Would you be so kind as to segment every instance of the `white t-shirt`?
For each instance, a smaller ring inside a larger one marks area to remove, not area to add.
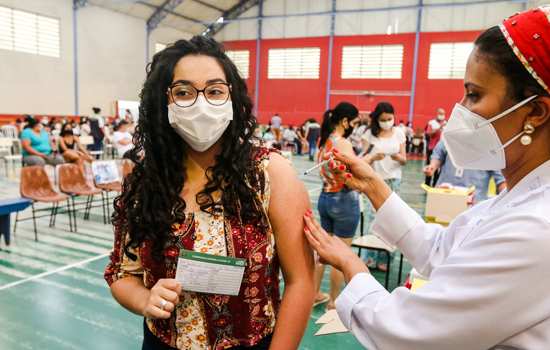
[[[394,127],[392,136],[388,138],[381,138],[373,136],[370,129],[366,131],[364,138],[369,144],[374,146],[370,154],[373,155],[378,153],[382,153],[386,155],[383,160],[372,162],[373,169],[384,179],[402,179],[402,167],[400,163],[392,159],[391,155],[399,153],[401,145],[407,141],[404,133],[399,127]]]
[[[113,142],[119,156],[119,157],[123,157],[123,156],[126,152],[134,147],[133,143],[131,142],[132,140],[132,135],[128,132],[122,132],[116,131],[113,135]],[[122,140],[129,140],[130,142],[129,144],[125,145],[118,143]]]

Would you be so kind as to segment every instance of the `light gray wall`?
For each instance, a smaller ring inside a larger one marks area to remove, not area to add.
[[[119,100],[138,100],[138,96],[145,77],[146,57],[146,27],[145,20],[92,5],[88,5],[78,10],[77,22],[78,70],[79,114],[84,115],[90,114],[92,105],[101,107],[104,114],[115,114],[114,101]],[[0,50],[0,114],[32,114],[71,115],[75,113],[74,100],[73,23],[72,0],[0,0],[0,6],[23,10],[60,19],[60,29],[61,51],[60,58],[54,58],[4,50]],[[171,43],[181,38],[189,38],[190,34],[172,28],[160,26],[150,34],[150,58],[154,52],[155,42]]]

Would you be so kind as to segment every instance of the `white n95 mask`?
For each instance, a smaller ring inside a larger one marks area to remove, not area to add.
[[[522,132],[515,136],[503,145],[495,129],[491,123],[506,116],[533,100],[538,96],[534,95],[526,99],[492,118],[487,120],[457,103],[452,112],[449,120],[443,132],[443,140],[450,158],[454,165],[458,168],[476,170],[500,170],[506,168],[505,148],[521,137],[524,133]]]
[[[172,102],[168,107],[168,119],[170,124],[191,148],[198,152],[203,152],[207,150],[219,140],[233,119],[233,111],[231,99],[222,105],[218,106],[213,105],[207,102],[203,95],[199,95],[197,99],[193,105],[188,107],[181,107]]]

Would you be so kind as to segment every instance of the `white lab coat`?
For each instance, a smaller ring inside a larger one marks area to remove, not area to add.
[[[456,218],[448,228],[426,223],[394,193],[378,211],[373,227],[374,232],[388,243],[396,245],[419,272],[431,280],[414,293],[405,288],[397,288],[390,295],[370,274],[364,273],[355,276],[336,301],[337,310],[341,320],[368,350],[463,350],[509,349],[550,350],[550,161],[533,171],[511,190],[478,205]]]

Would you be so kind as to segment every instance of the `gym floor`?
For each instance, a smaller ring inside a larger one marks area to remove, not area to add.
[[[0,349],[6,350],[27,349],[55,350],[74,349],[139,349],[142,337],[142,319],[126,311],[113,300],[103,278],[103,270],[107,262],[113,239],[112,226],[104,225],[100,209],[94,209],[89,221],[78,219],[78,233],[69,232],[68,218],[65,214],[58,215],[55,229],[48,227],[48,217],[38,219],[39,241],[35,243],[32,221],[24,221],[18,225],[17,232],[9,247],[0,242]],[[314,309],[300,349],[361,349],[360,344],[348,333],[316,337],[314,335],[320,327],[314,323],[324,312],[324,304]],[[409,161],[404,172],[401,196],[421,214],[425,197],[419,185],[423,182],[422,161]],[[299,176],[305,182],[311,198],[312,208],[315,208],[321,185],[317,175]],[[18,182],[0,176],[0,199],[18,196]],[[293,162],[299,175],[312,165],[306,158],[294,156]],[[399,254],[395,254],[395,260],[391,268],[390,290],[397,286],[398,262]],[[329,285],[327,268],[321,288],[327,292]],[[375,277],[383,283],[384,274],[374,270]],[[411,267],[405,262],[403,277]],[[27,210],[20,215],[27,218],[31,212]]]

